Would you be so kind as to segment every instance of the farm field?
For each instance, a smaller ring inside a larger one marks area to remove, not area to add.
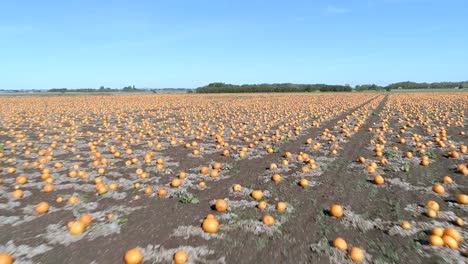
[[[468,92],[412,93],[387,93],[230,94],[9,97],[0,97],[0,263],[61,263],[373,263],[468,263],[468,167],[467,130]]]

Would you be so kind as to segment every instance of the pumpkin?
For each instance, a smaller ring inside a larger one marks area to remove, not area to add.
[[[212,216],[207,216],[203,222],[202,225],[203,230],[208,233],[215,233],[218,231],[219,227],[219,223],[217,219]]]
[[[456,225],[460,226],[461,227],[465,226],[464,225],[464,220],[462,218],[458,217],[457,217],[455,221],[454,221]]]
[[[383,177],[380,175],[376,175],[374,178],[374,183],[378,185],[383,185],[385,181]]]
[[[438,184],[434,184],[432,188],[432,190],[436,193],[440,194],[444,194],[445,193],[445,189],[442,185]]]
[[[240,184],[234,184],[232,188],[233,191],[236,192],[237,192],[241,191],[242,187]]]
[[[267,214],[263,216],[262,221],[265,225],[270,226],[274,225],[275,221],[275,220],[271,215]]]
[[[337,218],[341,218],[343,215],[343,210],[342,206],[337,204],[333,204],[330,208],[329,212],[330,212],[331,215]]]
[[[80,221],[74,221],[70,223],[69,228],[70,233],[74,236],[82,234],[85,230],[86,229],[86,225]]]
[[[28,180],[25,176],[21,175],[16,177],[16,182],[21,185],[22,185],[28,182]]]
[[[143,258],[143,256],[140,250],[136,248],[134,248],[127,251],[124,256],[124,260],[126,264],[139,264],[142,262]]]
[[[215,162],[212,166],[213,169],[217,170],[221,169],[221,163],[217,162]]]
[[[117,190],[118,186],[119,185],[115,183],[111,183],[109,186],[109,190],[113,191]]]
[[[260,190],[254,190],[253,192],[252,190],[251,197],[254,198],[256,200],[261,200],[263,197],[263,192]]]
[[[443,246],[444,245],[444,241],[443,240],[440,236],[432,235],[429,238],[429,242],[432,246],[439,247]]]
[[[440,227],[434,227],[432,230],[432,234],[436,236],[442,237],[444,233],[444,229]]]
[[[287,204],[284,202],[280,202],[282,201],[278,202],[277,201],[276,207],[277,211],[282,212],[284,212],[286,210]]]
[[[306,188],[309,184],[308,180],[303,178],[303,180],[302,178],[299,182],[299,185],[304,188]]]
[[[264,201],[260,201],[257,205],[257,208],[261,210],[262,210],[266,209],[267,205],[268,204]]]
[[[181,186],[182,185],[182,181],[180,179],[176,178],[175,178],[171,181],[171,185],[173,188],[177,188]]]
[[[35,211],[40,214],[43,214],[48,212],[50,206],[49,205],[47,202],[41,202],[35,207]]]
[[[458,194],[460,195],[457,195],[456,199],[459,204],[467,205],[468,203],[468,195],[462,194]]]
[[[215,204],[215,209],[219,212],[223,212],[227,211],[228,207],[228,204],[226,200],[222,199],[218,199]]]
[[[188,259],[188,255],[187,255],[186,251],[182,250],[178,250],[174,255],[173,259],[175,264],[184,264],[186,263]]]
[[[333,242],[333,246],[338,249],[343,250],[347,250],[348,248],[347,242],[342,238],[341,237],[337,237]]]
[[[86,227],[90,225],[92,221],[92,216],[89,214],[84,214],[80,217],[79,221],[83,223]]]
[[[426,212],[426,215],[431,218],[436,218],[437,216],[437,211],[434,210],[429,208]]]
[[[204,174],[208,174],[209,170],[209,168],[205,166],[204,166],[200,169],[200,173]]]
[[[272,180],[277,183],[281,181],[281,176],[277,173],[276,173],[272,176]]]
[[[451,227],[445,229],[443,234],[444,236],[446,235],[452,237],[458,244],[461,240],[461,236],[460,232],[456,229]]]
[[[349,255],[354,262],[362,262],[364,259],[364,254],[363,250],[357,247],[352,247],[349,253]]]
[[[442,183],[448,183],[449,184],[453,183],[453,179],[452,178],[448,176],[444,176],[442,181],[444,182]]]
[[[210,176],[211,178],[215,178],[219,176],[219,173],[217,169],[215,169],[210,172]]]
[[[72,196],[68,199],[68,203],[72,205],[75,205],[79,200],[80,199],[76,196]]]
[[[269,166],[269,169],[272,170],[277,169],[277,164],[273,163],[272,162]]]
[[[185,179],[186,177],[187,176],[185,172],[181,171],[178,176],[180,179]]]
[[[458,247],[458,242],[452,237],[448,235],[444,235],[442,238],[443,241],[445,245],[452,249],[457,249]]]
[[[166,196],[168,192],[166,188],[162,187],[158,190],[158,196],[160,197],[164,197]]]
[[[429,200],[426,205],[427,205],[427,207],[435,211],[439,211],[440,210],[440,206],[439,205],[436,201],[430,200]]]
[[[15,190],[12,194],[12,198],[15,199],[19,199],[23,197],[24,196],[24,192],[20,189]]]
[[[6,253],[0,253],[0,264],[13,264],[13,263],[15,260],[12,256]]]
[[[401,225],[402,228],[406,230],[412,229],[411,228],[411,224],[407,221],[403,221]]]
[[[148,195],[150,195],[153,191],[154,190],[150,187],[146,187],[144,190],[144,193]]]
[[[368,167],[367,165],[366,171],[369,173],[374,173],[376,169],[375,167],[369,165]]]

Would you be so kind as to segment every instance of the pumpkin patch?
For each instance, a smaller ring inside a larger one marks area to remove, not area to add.
[[[344,97],[326,93],[282,94],[165,94],[69,96],[36,96],[0,97],[0,228],[5,239],[0,241],[0,263],[48,263],[63,259],[71,263],[250,263],[257,257],[267,263],[306,263],[316,259],[326,263],[430,263],[434,260],[445,259],[450,263],[465,263],[467,250],[468,158],[466,135],[468,96],[465,92],[429,93],[349,93]]]

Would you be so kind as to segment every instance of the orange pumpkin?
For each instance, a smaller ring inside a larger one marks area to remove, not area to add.
[[[430,200],[429,200],[426,205],[427,205],[427,207],[435,211],[439,211],[440,210],[440,206],[439,205],[436,201]]]
[[[267,214],[263,216],[262,221],[265,225],[270,226],[274,225],[275,221],[275,220],[271,215]]]
[[[436,193],[440,194],[444,194],[445,193],[445,189],[442,185],[438,184],[434,184],[432,188],[432,190]]]
[[[281,176],[277,173],[276,173],[272,176],[272,180],[277,183],[281,181]]]
[[[6,253],[0,253],[0,264],[13,264],[15,260],[12,256]]]
[[[215,204],[215,209],[219,212],[223,212],[227,211],[228,207],[228,204],[226,200],[222,199],[218,199]]]
[[[134,248],[127,251],[124,256],[124,260],[126,264],[140,264],[143,260],[143,255],[139,249],[135,248]]]
[[[69,226],[70,233],[74,236],[82,234],[85,230],[86,229],[86,225],[80,221],[73,221]]]
[[[171,181],[171,185],[173,188],[177,188],[181,186],[182,185],[182,181],[180,179],[176,178],[175,178]]]
[[[262,210],[266,209],[267,205],[268,204],[264,201],[260,201],[257,205],[257,208],[261,210]]]
[[[458,243],[461,241],[461,236],[460,232],[456,229],[451,227],[445,229],[443,234],[451,237]]]
[[[452,178],[448,176],[444,176],[443,179],[443,183],[448,183],[449,184],[453,183],[453,179]]]
[[[374,183],[378,185],[383,185],[385,181],[383,177],[380,175],[376,175],[374,178]]]
[[[468,195],[462,194],[458,194],[460,195],[457,195],[456,199],[459,204],[463,204],[464,205],[468,204]]]
[[[13,199],[19,199],[23,197],[24,196],[24,192],[20,189],[16,189],[18,190],[15,190],[12,194]]]
[[[331,215],[335,217],[340,218],[343,216],[343,210],[342,206],[337,204],[333,204],[330,208],[329,212],[330,212]]]
[[[253,192],[252,190],[251,197],[254,198],[256,200],[261,200],[263,197],[263,192],[260,190],[254,190]]]
[[[411,224],[407,221],[403,221],[401,225],[402,228],[406,230],[412,229],[411,228]]]
[[[240,184],[234,184],[232,188],[234,192],[239,192],[242,188]]]
[[[188,259],[188,255],[187,255],[186,251],[182,250],[178,250],[174,255],[173,259],[175,264],[184,264],[186,263]]]
[[[444,241],[443,240],[440,236],[432,235],[429,238],[429,242],[432,246],[439,247],[443,246],[444,245]]]
[[[437,216],[437,211],[434,210],[429,208],[426,212],[426,215],[431,218],[436,218]]]
[[[43,189],[44,192],[49,193],[47,192],[52,192],[54,190],[54,186],[51,184],[46,184]]]
[[[452,249],[457,249],[458,247],[458,242],[452,237],[448,235],[443,235],[442,239],[445,245]]]
[[[83,223],[86,227],[90,225],[92,221],[92,216],[89,214],[84,214],[80,217],[79,221]]]
[[[282,201],[278,202],[277,201],[276,207],[277,211],[282,212],[284,212],[286,210],[287,204],[284,202],[280,202]]]
[[[208,233],[215,233],[218,231],[219,227],[219,223],[217,219],[213,217],[208,217],[203,221],[202,226],[203,230]]]
[[[444,229],[440,227],[434,227],[432,230],[432,235],[433,235],[437,236],[442,237],[444,232]]]
[[[41,202],[35,207],[35,211],[40,214],[43,214],[48,212],[50,206],[49,205],[47,202]]]
[[[168,192],[167,189],[162,187],[162,189],[161,187],[158,191],[158,196],[160,197],[164,197],[166,196]]]
[[[306,188],[309,184],[308,180],[303,178],[303,180],[302,178],[299,182],[299,185],[304,188]]]
[[[364,259],[365,258],[363,250],[357,247],[352,247],[349,253],[349,255],[354,262],[362,262]]]
[[[338,249],[343,250],[347,250],[348,248],[347,242],[342,238],[341,237],[337,237],[333,242],[333,246]]]

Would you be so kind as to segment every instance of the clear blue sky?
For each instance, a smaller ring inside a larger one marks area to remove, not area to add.
[[[196,87],[218,81],[237,84],[275,82],[350,84],[354,85],[368,83],[386,84],[399,81],[459,81],[468,79],[468,0],[345,0],[327,1],[219,0],[115,1],[93,0],[84,1],[74,0],[38,1],[0,0],[0,89],[43,89],[55,87],[71,88],[108,86],[118,88],[133,84],[139,87]]]

